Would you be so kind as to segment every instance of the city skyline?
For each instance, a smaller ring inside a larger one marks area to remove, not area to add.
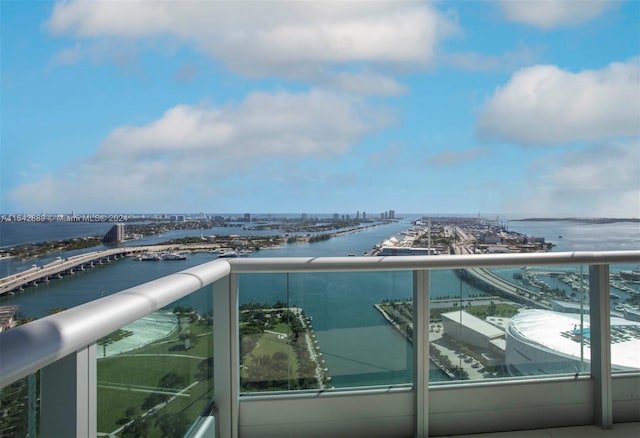
[[[396,212],[420,212],[551,217],[640,217],[640,1],[602,0],[494,1],[466,2],[143,2],[0,2],[2,27],[2,83],[0,213],[83,212],[327,212],[380,212],[379,206],[392,206]]]

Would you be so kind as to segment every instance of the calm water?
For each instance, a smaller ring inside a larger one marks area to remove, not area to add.
[[[405,272],[379,272],[374,273],[284,274],[254,274],[240,276],[240,302],[271,302],[281,300],[303,308],[313,319],[313,326],[335,386],[352,386],[362,384],[387,384],[411,381],[412,349],[404,338],[385,322],[372,305],[386,298],[395,299],[410,298],[412,289],[412,275]],[[141,262],[128,258],[28,289],[19,294],[0,298],[0,305],[11,304],[19,305],[19,316],[39,318],[55,307],[69,308],[178,271],[215,259],[215,255],[196,252],[183,261],[159,262]],[[536,237],[543,236],[556,244],[555,251],[640,249],[640,228],[638,224],[624,223],[594,225],[559,222],[511,222],[509,228]],[[398,222],[312,244],[286,245],[280,249],[257,251],[251,257],[300,256],[343,256],[349,254],[362,254],[381,241],[409,228],[412,217]],[[451,271],[437,271],[430,275],[432,298],[475,295],[483,293],[461,282]],[[28,226],[22,230],[18,227],[3,227],[2,232],[15,232],[14,237],[3,236],[3,243],[19,237],[25,241],[47,240],[44,224],[11,224]],[[183,230],[149,238],[145,243],[153,243],[170,238],[206,234],[248,234],[242,227],[191,231]],[[32,262],[6,261],[0,262],[0,276],[28,268]],[[93,235],[102,233],[103,224],[69,224],[78,228],[78,235]],[[52,224],[51,239],[75,237],[69,227]],[[433,371],[432,381],[445,379],[438,371]],[[29,235],[34,226],[44,227]],[[188,305],[199,306],[193,298]]]
[[[508,224],[510,229],[532,236],[543,237],[556,245],[553,249],[554,252],[569,251],[585,251],[636,250],[640,249],[640,223],[622,222],[603,224],[578,223],[569,221],[530,222],[526,221],[513,221]]]

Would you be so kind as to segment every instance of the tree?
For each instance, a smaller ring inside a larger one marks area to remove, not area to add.
[[[141,406],[142,410],[147,410],[152,408],[159,404],[165,402],[169,397],[165,394],[156,393],[152,393],[146,397]]]
[[[211,356],[199,362],[197,367],[198,371],[197,370],[196,378],[201,381],[209,379],[213,377],[213,357]]]
[[[51,315],[62,312],[68,309],[61,307],[56,307],[48,310],[48,314]]]
[[[138,412],[138,409],[132,406],[129,407],[124,410],[123,417],[122,417],[116,421],[116,424],[120,425],[124,425],[130,422],[134,416],[136,416]]]
[[[126,438],[143,438],[148,436],[149,430],[149,424],[146,419],[142,418],[136,418],[133,422],[124,427],[121,437]]]
[[[160,416],[156,421],[156,425],[159,427],[162,437],[171,437],[169,438],[184,436],[189,426],[188,420],[182,412],[176,412],[174,413],[170,413]]]
[[[409,325],[407,325],[405,329],[406,334],[408,338],[412,338],[413,334],[413,328]]]
[[[167,373],[160,379],[159,386],[162,388],[180,388],[184,387],[184,378],[176,373]]]

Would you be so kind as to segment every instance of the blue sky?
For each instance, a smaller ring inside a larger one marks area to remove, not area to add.
[[[378,212],[391,209],[401,212],[448,214],[510,214],[520,216],[640,217],[640,1],[596,0],[380,2],[242,1],[62,1],[1,1],[1,213],[134,212]]]

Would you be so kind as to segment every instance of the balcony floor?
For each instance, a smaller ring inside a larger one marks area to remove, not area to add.
[[[601,438],[631,438],[640,437],[640,422],[630,422],[628,423],[618,423],[614,424],[613,429],[606,430],[594,425],[530,430],[502,432],[498,433],[490,433],[463,435],[458,435],[451,438]]]

